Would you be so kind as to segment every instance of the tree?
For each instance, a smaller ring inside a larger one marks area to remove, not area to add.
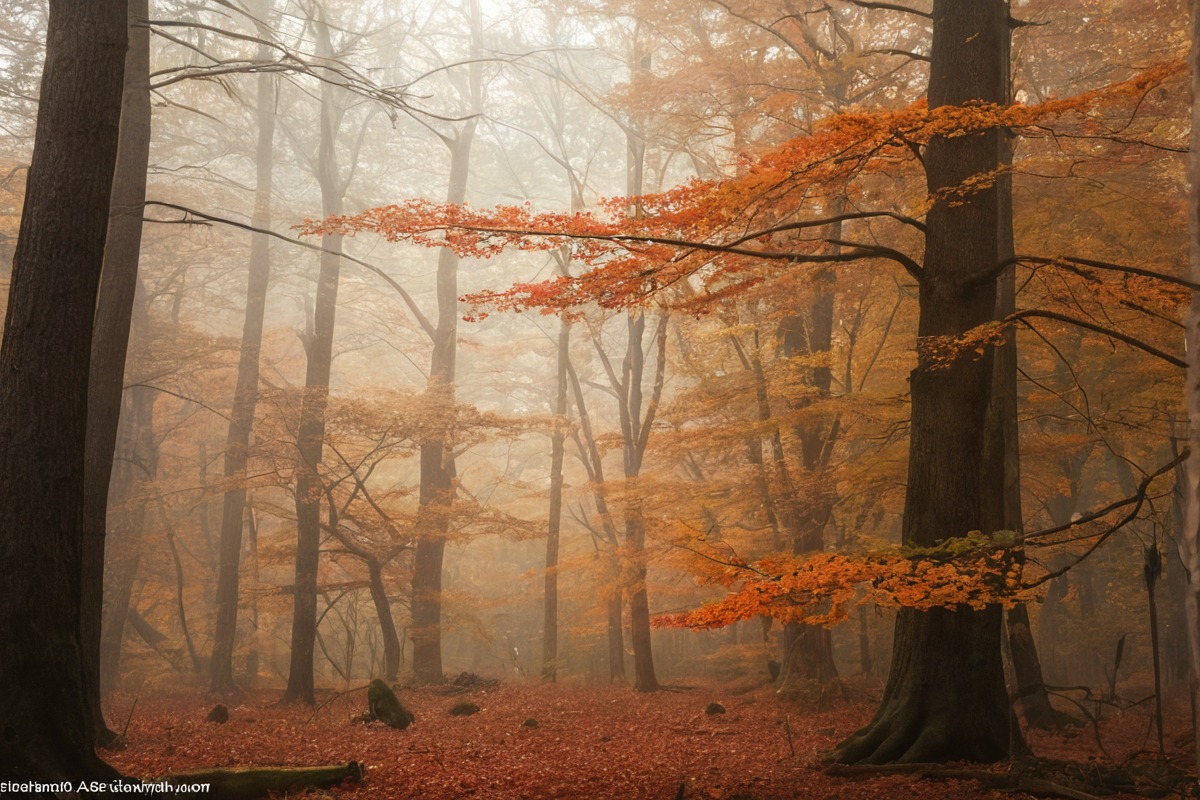
[[[101,708],[105,549],[109,492],[118,432],[126,355],[133,318],[137,283],[149,153],[151,117],[149,91],[149,5],[147,0],[130,0],[128,6],[129,46],[126,56],[117,167],[113,178],[112,213],[109,223],[94,327],[90,371],[86,455],[84,536],[83,623],[85,682],[100,744],[104,745],[116,735],[106,726]]]
[[[319,471],[323,453],[341,259],[342,237],[334,235],[324,239],[311,324],[304,337],[307,368],[296,445],[295,494],[297,536],[290,668],[284,702],[314,703],[313,660],[317,631],[316,603],[321,531],[319,515],[324,492]],[[336,86],[322,81],[320,88],[320,136],[313,170],[321,189],[322,209],[327,214],[341,213],[349,178],[339,169],[336,144],[347,101]],[[316,37],[316,53],[319,58],[334,59],[330,26],[323,9],[313,5],[311,20]]]
[[[0,460],[0,516],[7,534],[0,545],[0,558],[13,569],[0,592],[0,623],[6,632],[0,650],[6,685],[0,708],[0,773],[6,779],[74,779],[115,775],[94,753],[96,727],[83,678],[82,604],[84,558],[83,523],[90,350],[117,151],[128,14],[125,0],[54,0],[51,5],[33,161],[30,167],[0,357],[0,435],[7,444]]]
[[[253,233],[249,257],[245,311],[237,379],[225,448],[224,475],[227,486],[224,496],[220,537],[216,600],[216,609],[210,690],[220,695],[235,692],[232,661],[236,635],[243,520],[246,497],[245,474],[249,451],[250,434],[258,398],[259,364],[270,268],[269,239],[264,233]],[[255,157],[256,174],[254,211],[252,225],[263,230],[270,224],[275,120],[275,78],[264,71],[257,76],[256,119],[258,124]],[[259,46],[258,59],[266,61],[270,47],[265,42]],[[264,19],[270,3],[261,3],[258,20]],[[268,36],[265,23],[259,23],[259,36]]]
[[[932,761],[957,759],[991,761],[1007,756],[1013,738],[1000,652],[1001,611],[997,605],[979,611],[965,606],[956,609],[902,610],[898,613],[893,661],[881,706],[872,722],[841,745],[834,758],[846,762]],[[982,485],[981,467],[992,366],[991,354],[978,359],[958,358],[940,370],[929,347],[918,343],[918,365],[911,375],[912,404],[909,473],[903,528],[904,543],[927,547],[983,527],[981,503],[1003,487]],[[995,172],[999,164],[998,130],[992,130],[951,138],[935,136],[928,144],[923,158],[932,205],[927,215],[925,257],[920,279],[920,337],[930,344],[935,336],[956,338],[994,318],[996,295],[995,265],[999,262],[997,193],[994,186],[975,188],[953,202],[949,196],[969,181]],[[934,0],[929,107],[1004,102],[1009,17],[1006,1],[988,0],[967,5],[947,0]]]
[[[419,681],[439,684],[445,680],[442,668],[442,579],[443,563],[457,476],[454,456],[443,435],[434,435],[421,443],[419,503],[420,510],[416,524],[411,609],[412,613],[413,669]],[[441,414],[449,415],[454,405],[458,330],[458,279],[459,255],[450,247],[439,251],[436,278],[437,323],[433,332],[429,374],[426,391]],[[446,194],[448,203],[459,204],[465,201],[472,149],[479,118],[483,89],[480,55],[482,51],[483,22],[478,0],[471,0],[465,10],[470,31],[470,60],[466,82],[458,88],[467,107],[466,118],[453,133],[437,134],[450,153],[450,169]]]

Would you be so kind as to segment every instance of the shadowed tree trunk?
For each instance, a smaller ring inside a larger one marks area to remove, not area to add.
[[[995,186],[979,186],[966,195],[946,194],[973,177],[993,173],[998,166],[997,130],[930,140],[924,155],[928,189],[934,201],[928,213],[925,257],[919,292],[918,365],[911,375],[912,410],[909,469],[903,525],[905,545],[927,547],[983,527],[982,497],[1003,487],[984,485],[982,471],[985,419],[992,383],[992,356],[956,358],[936,369],[929,337],[955,337],[992,319],[996,303],[995,268],[998,262],[998,206]],[[893,661],[881,706],[870,724],[841,744],[833,758],[843,762],[995,761],[1008,755],[1012,735],[1000,650],[1002,610],[995,606],[977,610],[962,606],[923,612],[904,607],[897,615]],[[1003,102],[1009,16],[1004,0],[935,0],[932,13],[933,33],[928,97],[930,108],[980,101]]]
[[[128,34],[117,161],[113,177],[110,216],[93,333],[89,380],[83,531],[83,609],[82,627],[85,687],[99,745],[105,745],[115,737],[104,721],[101,709],[101,647],[104,608],[105,540],[107,529],[107,509],[123,389],[123,381],[137,282],[151,130],[151,113],[148,82],[149,56],[148,0],[129,0],[127,8]],[[123,626],[124,615],[109,617]]]
[[[212,654],[210,691],[220,696],[236,692],[232,665],[236,636],[243,520],[247,489],[245,483],[250,438],[258,396],[259,362],[270,268],[269,239],[265,234],[253,233],[251,239],[245,312],[236,387],[231,410],[224,457],[224,492],[218,562],[215,629]],[[273,142],[275,126],[275,97],[274,76],[265,72],[257,76],[256,116],[257,124],[255,205],[252,221],[254,228],[265,229],[270,226],[273,167]],[[259,45],[259,59],[265,61],[271,53],[266,45]],[[269,3],[260,3],[256,11],[264,21]],[[266,37],[268,33],[260,28],[259,35]]]
[[[454,458],[442,437],[436,436],[420,445],[419,517],[415,530],[416,536],[411,604],[414,673],[419,681],[426,683],[443,682],[441,645],[443,561],[453,502],[456,473]],[[458,305],[457,272],[460,258],[450,248],[443,248],[439,253],[436,287],[438,313],[426,393],[438,413],[450,418],[455,400],[454,388],[457,340]],[[450,152],[450,171],[446,199],[447,204],[461,204],[465,201],[471,152],[478,121],[474,114],[453,134],[440,137]],[[476,61],[468,66],[467,103],[475,112],[482,107],[482,66]],[[482,53],[482,16],[477,0],[472,0],[469,7],[472,54]]]
[[[288,682],[282,701],[314,704],[314,657],[317,629],[317,584],[321,527],[319,518],[323,489],[319,471],[323,454],[342,243],[341,235],[323,236],[311,332],[305,338],[307,365],[297,441],[295,500],[297,519],[297,538],[290,664]],[[344,109],[341,90],[326,80],[321,85],[320,137],[315,172],[321,191],[323,216],[343,214],[343,199],[346,186],[338,167],[336,144]],[[333,58],[329,24],[319,7],[312,21],[317,42],[316,53],[321,58]]]
[[[5,780],[105,778],[116,773],[95,755],[95,706],[90,699],[92,675],[85,679],[83,626],[85,457],[90,355],[117,151],[128,16],[126,0],[51,0],[34,150],[28,176],[0,354],[0,508],[0,562],[10,566],[0,588],[0,671],[8,688],[0,697],[0,777]],[[93,588],[100,579],[93,562],[86,579]]]

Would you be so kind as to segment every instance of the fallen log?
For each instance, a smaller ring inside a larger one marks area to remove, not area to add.
[[[329,788],[348,780],[358,782],[364,778],[364,769],[360,763],[353,761],[343,765],[303,767],[264,767],[218,768],[169,774],[158,781],[168,786],[179,787],[192,787],[198,784],[208,784],[208,793],[187,792],[190,798],[202,797],[217,798],[221,800],[265,800],[272,793],[294,793],[309,788]]]

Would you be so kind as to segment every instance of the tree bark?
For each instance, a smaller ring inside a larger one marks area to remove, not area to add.
[[[929,337],[956,337],[994,318],[997,282],[991,275],[998,262],[998,206],[995,186],[979,186],[964,195],[953,192],[971,178],[992,173],[998,168],[997,131],[930,140],[924,158],[929,193],[934,202],[928,214],[925,257],[919,292],[918,365],[911,375],[912,414],[908,481],[902,535],[907,545],[927,547],[983,527],[982,498],[986,492],[1002,492],[1002,486],[984,486],[982,469],[985,421],[992,381],[992,355],[937,360]],[[1000,652],[1002,610],[994,606],[979,610],[963,607],[922,612],[906,607],[897,616],[894,657],[881,706],[872,722],[840,745],[833,758],[844,763],[868,763],[967,760],[989,762],[1006,757],[1010,750],[1010,714]],[[1003,101],[1008,11],[1005,0],[934,0],[929,107]]]
[[[51,0],[34,150],[28,175],[0,356],[0,502],[0,561],[10,568],[0,588],[0,670],[7,687],[0,702],[0,778],[7,780],[103,778],[116,774],[94,754],[96,721],[84,675],[83,617],[85,456],[90,354],[117,150],[128,15],[126,0]],[[94,547],[89,549],[91,586],[97,581]]]
[[[382,574],[382,566],[376,558],[367,560],[370,591],[381,630],[384,647],[384,680],[391,682],[397,681],[401,656],[400,642]]]
[[[568,406],[567,401],[567,364],[570,357],[570,323],[564,319],[560,324],[556,355],[556,376],[554,410],[556,416],[551,442],[550,490],[545,565],[543,651],[542,678],[550,682],[556,681],[558,662],[558,569],[561,533],[563,486],[563,470]]]
[[[1184,520],[1179,539],[1180,554],[1189,577],[1185,606],[1189,645],[1190,683],[1196,768],[1200,771],[1200,293],[1193,291],[1186,331],[1188,366],[1185,388],[1189,428],[1190,453],[1185,472]],[[1190,277],[1192,281],[1200,281],[1200,2],[1193,1],[1192,6],[1192,45],[1189,59],[1192,71],[1192,134],[1189,167],[1190,192],[1189,201]]]
[[[225,487],[219,549],[216,597],[216,614],[212,655],[210,691],[218,696],[236,693],[232,667],[236,636],[244,510],[247,490],[245,484],[250,438],[258,397],[259,363],[270,269],[269,236],[254,232],[251,239],[245,312],[236,387],[231,410],[224,457]],[[275,124],[275,95],[274,76],[264,72],[257,76],[256,117],[257,125],[255,202],[252,225],[265,230],[270,225],[273,175],[273,143]],[[256,10],[264,21],[270,3],[261,3]],[[265,61],[269,55],[269,47],[261,44],[258,57]],[[267,36],[261,25],[258,35]]]
[[[440,435],[421,444],[420,461],[419,516],[416,529],[411,605],[414,673],[421,683],[438,683],[444,681],[441,650],[442,569],[453,501],[456,470],[453,457]],[[438,414],[451,415],[455,400],[454,386],[456,359],[458,308],[457,273],[460,258],[448,247],[439,252],[436,286],[438,317],[434,334],[429,378],[426,391]],[[446,203],[461,204],[465,201],[471,152],[479,117],[472,115],[453,136],[443,136],[451,159]],[[467,102],[476,113],[482,104],[482,73],[477,60],[468,66]],[[482,14],[477,0],[470,2],[471,52],[476,55],[482,51]]]
[[[323,237],[311,332],[305,342],[307,365],[297,441],[295,500],[297,519],[297,541],[289,677],[282,702],[314,704],[314,655],[316,640],[317,585],[321,526],[319,516],[323,490],[319,469],[322,461],[341,258],[342,236],[333,235]],[[338,87],[322,81],[320,127],[316,175],[321,191],[323,216],[343,214],[344,185],[338,166],[335,147],[344,110]],[[322,11],[318,9],[313,20],[319,58],[333,58],[329,26]]]
[[[107,508],[123,388],[123,380],[137,283],[151,131],[151,111],[149,93],[149,55],[148,0],[129,0],[127,7],[128,47],[126,54],[117,158],[110,203],[110,212],[93,335],[89,375],[88,417],[86,434],[85,461],[82,628],[85,688],[98,743],[104,745],[117,735],[106,726],[101,707],[101,645],[104,610],[105,539],[107,531]]]

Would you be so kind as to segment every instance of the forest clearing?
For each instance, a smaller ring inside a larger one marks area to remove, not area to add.
[[[1200,0],[8,0],[0,19],[0,792],[69,798],[205,785],[208,797],[551,798],[1196,797],[1200,777]]]

